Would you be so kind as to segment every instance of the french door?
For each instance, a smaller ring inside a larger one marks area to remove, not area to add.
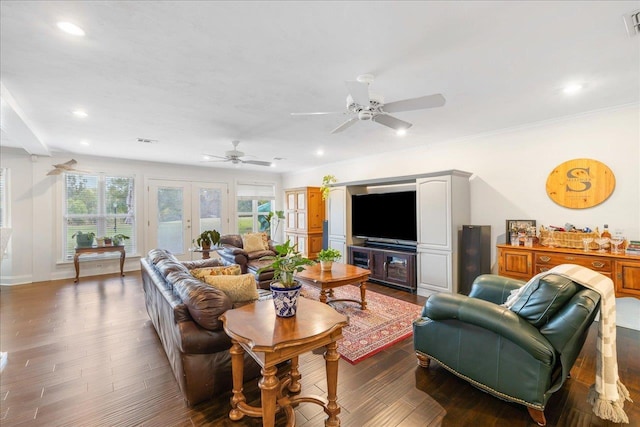
[[[202,231],[214,229],[225,235],[228,231],[228,196],[227,185],[222,183],[190,182],[166,180],[156,180],[150,179],[148,183],[148,218],[147,248],[160,248],[168,250],[181,260],[188,260],[199,256],[192,257],[193,253],[189,251]]]

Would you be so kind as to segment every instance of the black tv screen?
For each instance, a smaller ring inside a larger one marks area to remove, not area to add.
[[[413,242],[417,242],[416,201],[416,191],[404,191],[400,192],[373,194],[352,195],[352,232],[354,236],[363,238],[399,240]]]

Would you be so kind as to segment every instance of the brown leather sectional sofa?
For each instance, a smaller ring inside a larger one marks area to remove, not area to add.
[[[232,303],[224,293],[191,276],[189,270],[195,268],[222,265],[219,260],[211,259],[187,262],[180,262],[166,250],[154,249],[149,252],[146,258],[141,258],[141,271],[147,311],[161,341],[173,371],[187,404],[191,406],[231,390],[232,384],[231,363],[229,351],[231,341],[224,331],[219,316],[232,307]],[[260,376],[260,368],[252,358],[245,353],[244,374],[244,381]]]

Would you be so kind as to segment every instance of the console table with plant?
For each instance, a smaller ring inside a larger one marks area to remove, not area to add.
[[[111,246],[97,246],[81,247],[79,246],[75,248],[74,261],[75,273],[76,273],[74,281],[76,284],[79,280],[79,275],[80,271],[79,260],[80,256],[88,254],[99,254],[111,252],[120,252],[120,273],[123,278],[125,273],[123,271],[125,260],[126,255],[124,246],[113,245]]]
[[[202,252],[202,258],[205,259],[211,258],[210,257],[209,253],[217,250],[220,242],[220,233],[216,230],[204,230],[196,240],[197,248],[192,250],[195,252]]]

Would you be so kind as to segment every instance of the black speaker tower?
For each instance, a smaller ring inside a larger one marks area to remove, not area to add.
[[[471,290],[472,284],[476,277],[482,274],[486,274],[491,272],[490,258],[491,254],[491,248],[490,244],[491,236],[491,226],[464,225],[462,229],[461,246],[460,244],[459,280],[458,293],[468,295]]]

